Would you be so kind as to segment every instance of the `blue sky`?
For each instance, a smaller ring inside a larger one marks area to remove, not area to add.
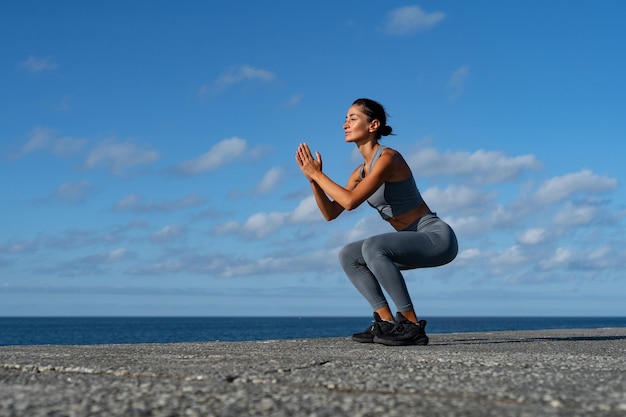
[[[0,316],[330,316],[370,316],[369,307],[344,276],[336,257],[340,247],[353,240],[392,230],[367,204],[329,223],[323,220],[293,159],[298,142],[306,142],[322,154],[326,173],[341,185],[360,162],[354,146],[343,141],[342,124],[349,105],[358,97],[370,97],[386,105],[395,134],[383,140],[405,156],[430,207],[455,228],[460,242],[460,255],[448,266],[407,272],[407,281],[419,316],[490,315],[624,316],[626,258],[624,220],[626,212],[625,169],[626,98],[624,2],[469,2],[465,1],[375,2],[346,0],[339,2],[265,2],[137,1],[133,2],[23,1],[0,5],[0,169],[2,198],[0,202]]]

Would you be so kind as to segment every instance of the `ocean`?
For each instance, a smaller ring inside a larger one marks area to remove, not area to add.
[[[365,317],[48,317],[44,318],[28,317],[0,317],[0,346],[21,345],[78,345],[111,344],[166,343],[220,341],[248,341],[337,337],[345,337],[365,329],[371,322],[371,318]],[[427,333],[488,332],[494,331],[626,327],[626,317],[433,317],[428,319]]]

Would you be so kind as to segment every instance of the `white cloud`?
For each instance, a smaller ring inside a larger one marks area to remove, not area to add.
[[[222,234],[227,234],[236,233],[238,232],[240,228],[240,224],[236,221],[230,221],[216,226],[213,230],[214,233],[219,235]]]
[[[580,226],[592,223],[594,219],[598,217],[601,212],[601,208],[596,206],[585,204],[568,202],[555,216],[553,220],[555,225],[563,227],[571,227]]]
[[[382,230],[381,226],[386,225],[385,223],[381,221],[378,214],[359,219],[355,225],[349,230],[341,235],[341,239],[334,239],[335,241],[350,242],[361,240],[373,235],[385,232],[391,232],[391,230]]]
[[[20,67],[25,69],[30,72],[35,73],[46,71],[50,71],[54,70],[58,68],[58,64],[53,61],[51,57],[39,58],[30,55],[27,59],[20,64]]]
[[[573,195],[584,193],[596,194],[614,190],[617,186],[617,180],[613,178],[598,175],[589,170],[582,170],[582,171],[552,178],[546,181],[535,194],[535,198],[538,202],[547,204],[561,201]]]
[[[492,228],[502,228],[518,226],[521,222],[528,214],[528,213],[533,211],[533,208],[525,204],[516,202],[506,205],[499,205],[486,212],[488,216],[489,222]]]
[[[123,248],[118,248],[108,252],[100,253],[86,256],[78,258],[68,263],[67,265],[75,265],[73,266],[82,265],[88,265],[95,266],[104,264],[108,264],[120,261],[128,257],[130,254],[127,249]]]
[[[459,251],[459,252],[457,256],[457,259],[462,261],[475,260],[477,259],[482,261],[485,257],[482,250],[478,248],[469,248]]]
[[[450,99],[454,100],[458,99],[462,94],[464,90],[466,81],[469,75],[469,68],[466,66],[462,66],[455,71],[450,78],[447,85],[448,90],[450,94]]]
[[[458,234],[467,237],[478,237],[490,234],[498,230],[515,228],[523,226],[529,215],[534,215],[538,212],[537,208],[527,202],[525,198],[521,197],[505,204],[496,204],[497,192],[478,190],[463,186],[452,185],[443,191],[436,189],[431,189],[424,191],[424,198],[432,210],[436,212],[446,220]]]
[[[517,236],[517,240],[520,244],[527,245],[535,245],[545,240],[547,236],[547,231],[543,228],[532,228],[524,231],[519,235]]]
[[[267,236],[277,231],[286,221],[288,214],[276,212],[270,213],[257,213],[250,216],[240,230],[244,235],[259,239]]]
[[[475,207],[462,208],[457,211],[463,214],[457,217],[446,218],[449,224],[460,234],[467,236],[479,237],[488,235],[494,231],[504,229],[518,228],[523,225],[529,214],[537,214],[537,209],[524,203],[523,201],[515,201],[506,205],[495,205],[488,203],[482,204],[478,203]],[[436,211],[439,210],[435,205],[432,209]],[[445,216],[447,212],[443,211],[440,213]]]
[[[54,109],[58,111],[65,112],[69,111],[72,107],[72,101],[73,97],[71,96],[64,96],[54,107]]]
[[[143,207],[147,205],[141,202],[141,197],[133,194],[134,195],[129,195],[123,198],[114,205],[114,210],[124,211],[127,210],[137,210],[141,207]]]
[[[174,172],[187,175],[193,175],[198,174],[216,169],[226,164],[231,162],[244,155],[249,149],[245,140],[237,137],[232,137],[221,141],[214,146],[207,152],[194,159],[182,162],[174,168]]]
[[[541,163],[532,155],[524,155],[510,158],[501,152],[479,150],[472,153],[466,152],[450,152],[440,153],[437,149],[425,148],[407,158],[413,170],[421,176],[447,176],[451,175],[463,177],[466,181],[483,184],[493,184],[512,180],[518,178],[526,171],[540,169]]]
[[[93,274],[101,274],[106,272],[105,267],[109,267],[119,263],[128,259],[133,255],[125,248],[118,248],[107,252],[80,257],[70,261],[61,263],[55,266],[49,266],[38,264],[35,268],[35,272],[43,274],[55,274],[61,276],[76,277],[85,276]]]
[[[265,275],[272,272],[278,271],[285,273],[289,265],[288,266],[289,261],[284,258],[278,258],[267,256],[254,260],[248,260],[245,262],[240,261],[225,265],[222,266],[217,273],[221,276],[227,278],[232,277],[256,275],[258,274]]]
[[[154,242],[159,243],[169,242],[178,239],[184,232],[186,228],[176,225],[167,225],[162,228],[154,233],[150,239]]]
[[[20,155],[24,155],[32,152],[37,151],[48,148],[52,140],[52,136],[53,132],[51,129],[41,127],[37,127],[32,130],[30,137],[28,141],[20,150]]]
[[[388,34],[395,35],[405,35],[420,31],[425,31],[435,26],[445,18],[445,13],[438,11],[430,13],[426,13],[418,6],[405,6],[393,10],[388,13],[384,25],[384,29]]]
[[[159,202],[145,201],[139,196],[134,193],[123,198],[113,206],[113,211],[128,211],[142,213],[165,212],[170,212],[197,206],[204,204],[204,199],[200,196],[196,194],[191,194],[176,200],[167,200]]]
[[[285,170],[281,167],[274,167],[269,170],[263,177],[256,187],[255,190],[256,193],[261,194],[267,193],[273,190],[281,181],[284,177]]]
[[[259,212],[252,215],[242,224],[236,221],[232,221],[216,226],[212,231],[217,234],[239,234],[248,238],[259,239],[263,238],[278,231],[283,226],[289,224],[296,224],[316,222],[320,222],[324,220],[316,204],[313,196],[309,196],[301,201],[295,209],[291,212],[273,212],[267,213]]]
[[[612,248],[608,246],[603,246],[591,251],[588,256],[588,259],[593,261],[599,264],[603,264],[605,261],[605,259],[609,259],[612,251]],[[606,265],[604,266],[608,266],[610,265]]]
[[[518,201],[506,205],[478,204],[474,207],[466,209],[462,207],[459,211],[463,215],[456,217],[446,218],[446,220],[458,234],[468,237],[479,237],[488,235],[495,230],[517,228],[521,226],[527,218],[529,213],[536,213],[533,207]],[[440,215],[446,215],[447,211],[441,211]],[[438,206],[433,206],[432,209],[438,211]]]
[[[201,96],[212,93],[215,94],[229,88],[233,85],[247,81],[258,81],[262,83],[269,83],[274,81],[278,77],[273,73],[263,69],[254,68],[249,66],[242,66],[237,68],[229,70],[221,75],[214,81],[212,86],[204,85],[199,89],[198,94]]]
[[[571,261],[575,255],[573,251],[567,248],[559,247],[555,251],[549,258],[544,260],[540,262],[541,269],[553,269],[565,265]]]
[[[269,255],[263,256],[257,259],[243,258],[238,255],[236,260],[223,261],[218,264],[214,264],[213,273],[219,276],[227,278],[245,276],[275,276],[281,274],[309,273],[313,271],[320,273],[328,273],[337,272],[337,249],[328,250],[324,249],[310,253],[306,253],[305,255],[295,256],[292,252],[288,255]]]
[[[433,187],[426,190],[422,193],[426,202],[433,210],[447,213],[456,210],[464,210],[464,212],[478,210],[484,210],[485,207],[490,205],[496,196],[495,192],[487,192],[466,186],[452,185],[444,189]]]
[[[128,256],[128,251],[124,248],[118,248],[106,255],[104,259],[107,260],[114,261],[119,260],[124,258]]]
[[[489,263],[492,267],[495,273],[501,273],[511,269],[529,265],[529,260],[526,253],[522,249],[520,246],[515,245],[504,249],[497,252],[489,259]]]
[[[337,270],[336,251],[321,250],[313,253],[308,253],[304,256],[294,256],[292,252],[287,256],[280,256],[268,255],[257,258],[247,258],[239,253],[231,255],[217,253],[184,255],[178,259],[169,260],[165,262],[157,262],[151,265],[130,268],[128,272],[135,275],[159,275],[181,273],[192,273],[227,278],[250,276],[274,276],[282,274],[307,273],[314,269],[318,272],[332,272]]]
[[[606,271],[610,269],[616,269],[621,270],[626,263],[626,259],[621,251],[616,251],[611,247],[607,245],[603,245],[595,248],[576,249],[572,248],[558,247],[550,257],[540,262],[540,267],[544,270],[552,270],[563,269],[580,273],[584,271]]]
[[[482,217],[475,215],[471,215],[467,216],[463,216],[451,218],[447,219],[448,224],[454,229],[457,235],[476,236],[484,235],[486,233],[491,229],[491,226],[485,222],[485,221]]]
[[[321,214],[313,196],[309,196],[301,201],[298,205],[290,215],[288,215],[292,223],[307,223],[319,221],[324,220]]]
[[[21,147],[17,157],[20,157],[33,152],[40,151],[48,151],[57,156],[64,157],[68,157],[77,153],[83,148],[87,141],[85,139],[66,137],[55,137],[53,130],[45,127],[36,127],[31,131],[30,136],[26,144]]]
[[[83,164],[85,168],[90,169],[101,167],[107,169],[112,173],[116,175],[120,175],[124,174],[126,170],[136,166],[149,164],[155,161],[160,157],[157,151],[146,148],[141,148],[134,144],[128,141],[124,142],[120,142],[113,140],[106,140],[94,148],[88,155]]]
[[[112,230],[103,232],[75,228],[71,228],[56,236],[43,234],[39,234],[36,239],[32,240],[17,242],[8,242],[4,244],[0,244],[0,253],[6,252],[16,254],[28,252],[34,252],[40,248],[63,251],[67,251],[75,249],[83,249],[90,247],[115,244],[127,237],[130,232],[148,228],[146,223],[139,221],[134,221],[122,226],[115,226]]]
[[[78,182],[66,182],[60,185],[50,199],[65,201],[74,204],[79,204],[84,202],[88,196],[92,193],[94,188],[91,182],[87,180],[83,180]]]
[[[23,241],[7,243],[0,243],[0,253],[11,254],[16,254],[31,253],[37,250],[40,242],[37,240],[25,240]]]
[[[77,153],[81,150],[87,142],[85,139],[67,137],[56,138],[53,143],[51,148],[54,155],[65,157],[68,157]]]
[[[289,213],[279,212],[264,213],[260,212],[252,215],[242,224],[236,221],[231,221],[217,226],[212,230],[216,234],[239,234],[249,239],[260,239],[276,232],[288,221]]]
[[[302,101],[303,97],[303,95],[302,94],[298,94],[291,97],[290,98],[287,103],[287,106],[290,107],[296,106],[298,104]]]

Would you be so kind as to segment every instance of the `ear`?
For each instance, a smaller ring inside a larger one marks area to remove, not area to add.
[[[380,125],[380,121],[378,119],[374,119],[370,124],[369,128],[369,132],[374,132],[379,129]]]

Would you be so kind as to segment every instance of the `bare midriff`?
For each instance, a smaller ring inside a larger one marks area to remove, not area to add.
[[[425,215],[432,213],[426,203],[422,203],[421,205],[407,212],[400,214],[386,220],[393,226],[395,230],[399,231],[403,230]]]

